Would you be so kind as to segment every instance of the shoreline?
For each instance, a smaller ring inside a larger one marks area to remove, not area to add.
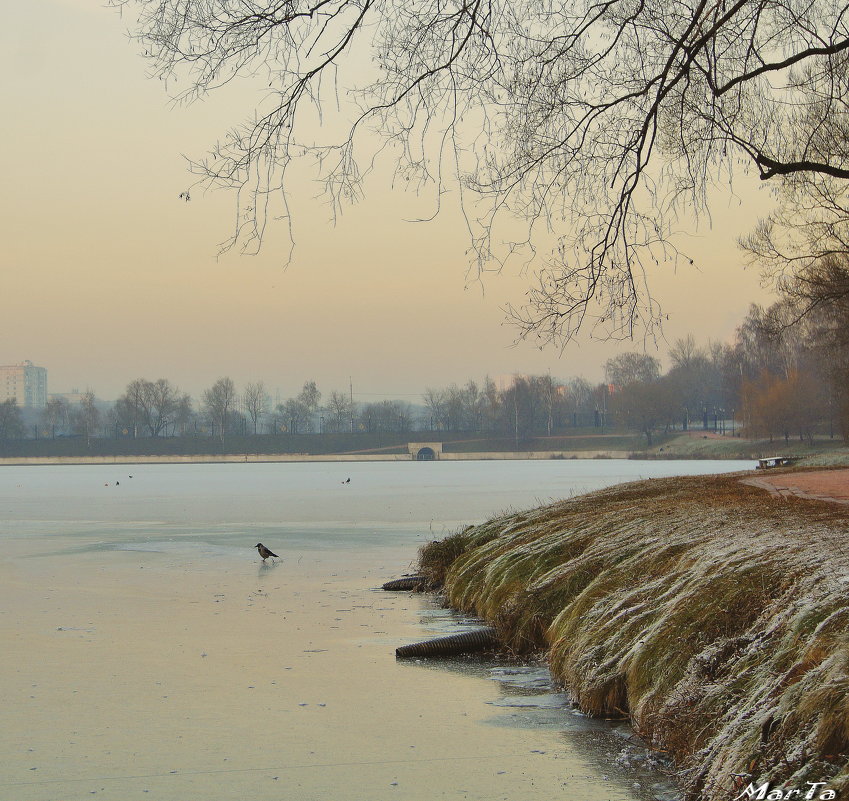
[[[824,788],[838,792],[849,788],[849,737],[844,713],[849,703],[849,670],[843,657],[849,636],[849,556],[842,546],[849,517],[845,506],[793,496],[777,496],[741,482],[738,476],[655,479],[624,485],[489,521],[422,548],[420,568],[456,610],[479,616],[497,629],[501,641],[513,652],[544,652],[554,675],[584,712],[594,716],[625,715],[647,743],[674,756],[685,797],[720,801],[737,795],[748,785],[807,789],[807,782],[825,782]]]
[[[337,462],[341,463],[419,461],[413,456],[427,446],[435,458],[421,461],[599,460],[604,459],[626,459],[642,461],[748,461],[779,454],[795,459],[798,466],[849,466],[849,445],[832,439],[810,442],[783,442],[691,433],[670,436],[651,448],[635,447],[634,443],[614,442],[605,436],[595,444],[587,437],[578,437],[576,441],[529,442],[520,450],[498,447],[482,443],[477,450],[458,450],[453,440],[434,442],[404,442],[378,449],[355,449],[353,445],[338,443],[329,450],[323,449],[327,442],[310,444],[305,440],[298,451],[263,447],[250,441],[232,442],[228,452],[204,452],[184,443],[178,449],[170,439],[164,452],[135,452],[130,448],[111,452],[93,449],[67,450],[65,441],[62,449],[47,448],[34,452],[6,452],[0,456],[0,466],[91,464],[128,464]]]
[[[232,454],[210,455],[150,455],[142,456],[120,455],[76,457],[0,457],[0,466],[73,465],[152,464],[175,464],[188,463],[205,464],[228,463],[345,462],[404,462],[417,461],[408,453],[391,454]],[[438,459],[425,461],[482,461],[505,460],[566,460],[589,459],[628,459],[634,457],[630,451],[546,451],[524,452],[471,452],[441,453]]]

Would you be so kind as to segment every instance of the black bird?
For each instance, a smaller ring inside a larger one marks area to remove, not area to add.
[[[263,562],[269,557],[279,558],[279,556],[266,547],[261,543],[257,543],[256,547],[258,550],[259,554],[262,558]]]

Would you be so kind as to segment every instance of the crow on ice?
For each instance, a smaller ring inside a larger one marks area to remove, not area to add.
[[[262,544],[262,543],[258,543],[255,547],[256,547],[259,553],[263,560],[263,562],[269,557],[279,558],[280,557]]]

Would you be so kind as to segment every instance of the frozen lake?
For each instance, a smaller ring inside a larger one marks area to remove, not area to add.
[[[395,662],[395,646],[456,628],[458,621],[425,596],[383,593],[373,588],[410,568],[420,544],[507,510],[523,508],[613,484],[642,478],[751,469],[752,462],[555,461],[72,466],[0,467],[0,581],[0,684],[5,692],[0,735],[0,797],[22,801],[73,801],[84,798],[213,801],[229,798],[296,801],[429,801],[435,799],[638,801],[669,795],[656,774],[644,769],[623,732],[574,714],[549,684],[546,670],[460,661],[436,664]],[[283,559],[263,565],[253,546],[261,540]]]
[[[337,534],[345,544],[402,545],[440,537],[462,525],[480,522],[499,513],[530,507],[628,481],[672,475],[694,475],[753,469],[754,461],[529,460],[523,461],[405,462],[66,466],[0,467],[0,536],[19,536],[23,530],[48,534],[71,530],[103,533],[116,543],[139,534],[225,546],[253,546],[257,531],[270,540],[306,547],[326,547]]]

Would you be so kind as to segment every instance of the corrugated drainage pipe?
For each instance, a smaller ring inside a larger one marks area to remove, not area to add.
[[[396,648],[396,657],[434,657],[449,656],[497,649],[499,643],[495,629],[490,626],[472,631],[442,637]]]
[[[426,577],[422,576],[409,576],[387,582],[382,585],[382,589],[386,591],[415,591],[424,589],[426,581]]]

